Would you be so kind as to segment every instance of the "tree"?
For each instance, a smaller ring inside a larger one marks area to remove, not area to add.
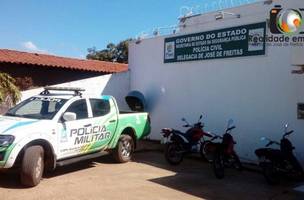
[[[19,89],[19,90],[23,91],[28,90],[34,87],[34,85],[32,77],[26,76],[22,76],[24,77],[16,77],[15,80],[15,84]]]
[[[96,50],[96,47],[89,48],[88,51],[87,59],[96,60],[106,61],[113,62],[124,63],[128,63],[128,46],[129,42],[133,39],[128,39],[120,42],[116,45],[112,43],[109,43],[106,48],[107,49],[100,50]]]
[[[15,84],[15,79],[12,78],[12,77],[5,73],[0,73],[0,104],[4,103],[5,102],[9,99],[9,102],[10,100],[12,104],[16,104],[20,99],[21,98],[21,94],[19,89]]]

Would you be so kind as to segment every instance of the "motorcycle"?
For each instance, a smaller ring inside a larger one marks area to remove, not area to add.
[[[240,171],[243,169],[242,165],[238,156],[234,149],[234,147],[236,143],[234,140],[232,134],[231,136],[231,131],[236,128],[233,124],[233,120],[229,120],[227,128],[223,136],[221,136],[214,134],[210,133],[208,134],[213,136],[210,140],[204,142],[201,149],[201,154],[205,155],[205,157],[209,157],[208,161],[212,161],[214,173],[217,179],[223,179],[225,175],[225,167],[231,168],[235,168]],[[223,141],[219,142],[215,142],[213,141],[217,139],[221,139]],[[211,156],[212,160],[210,158]]]
[[[285,126],[285,132],[280,142],[276,142],[265,137],[261,137],[261,141],[268,141],[266,148],[256,149],[255,153],[259,159],[259,164],[263,171],[264,176],[267,182],[272,185],[279,183],[282,176],[286,176],[303,179],[304,175],[303,169],[299,162],[293,153],[293,151],[295,148],[287,137],[291,135],[294,131],[288,131],[288,123]],[[273,149],[268,147],[275,144],[281,148],[279,149]]]
[[[181,132],[181,131],[169,128],[166,128],[162,129],[162,134],[165,141],[166,146],[165,151],[165,157],[168,162],[169,163],[173,165],[177,165],[181,163],[183,159],[186,154],[195,153],[199,152],[199,146],[202,146],[203,141],[201,139],[206,135],[211,137],[209,134],[204,132],[203,129],[204,125],[201,121],[203,116],[201,114],[198,121],[198,122],[192,125],[189,124],[185,118],[182,118],[182,121],[186,123],[183,127],[188,128],[189,128],[185,133]]]

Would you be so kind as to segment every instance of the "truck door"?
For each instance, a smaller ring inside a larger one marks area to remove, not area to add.
[[[118,117],[116,106],[111,99],[112,98],[105,98],[101,99],[90,99],[90,104],[92,111],[93,118],[92,119],[92,134],[94,138],[90,146],[90,149],[94,151],[99,150],[106,148],[115,133],[118,121],[117,117]]]
[[[90,141],[88,135],[90,135],[90,131],[92,127],[92,121],[89,117],[88,101],[85,99],[81,99],[75,101],[68,107],[64,113],[68,112],[76,114],[76,120],[72,121],[65,121],[62,117],[58,123],[58,159],[66,158],[68,157],[72,157],[76,155],[85,154],[87,150],[86,147]]]

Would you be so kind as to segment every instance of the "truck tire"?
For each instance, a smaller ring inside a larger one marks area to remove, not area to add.
[[[118,142],[117,146],[113,152],[114,159],[118,162],[121,163],[125,163],[130,161],[132,157],[134,149],[134,142],[131,136],[127,135],[121,135]]]
[[[40,146],[30,146],[25,150],[24,155],[22,160],[21,173],[21,182],[24,186],[33,187],[39,184],[41,180],[43,174],[44,168],[44,149]]]

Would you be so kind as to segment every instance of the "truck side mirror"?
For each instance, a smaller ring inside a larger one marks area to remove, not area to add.
[[[65,113],[64,113],[63,117],[64,121],[68,122],[69,121],[74,121],[78,118],[77,117],[76,113],[71,112],[67,112]]]

